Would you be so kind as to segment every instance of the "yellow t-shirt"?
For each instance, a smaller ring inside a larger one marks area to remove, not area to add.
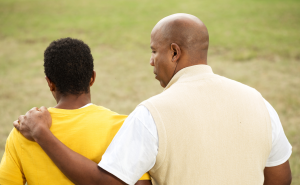
[[[50,129],[55,136],[69,148],[78,153],[97,163],[99,163],[106,149],[122,125],[127,116],[118,114],[100,106],[92,105],[79,109],[71,110],[52,108],[48,109],[52,118],[52,125]],[[25,138],[14,128],[7,139],[5,151],[0,166],[0,185],[19,185],[23,184],[27,181],[28,185],[48,185],[60,185],[58,184],[64,185],[73,184],[56,166],[38,144],[35,142],[30,141]],[[141,180],[150,180],[150,175],[147,173],[142,176]]]

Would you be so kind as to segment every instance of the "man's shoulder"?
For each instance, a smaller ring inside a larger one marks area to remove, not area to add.
[[[252,95],[262,97],[260,93],[254,88],[242,83],[232,79],[214,74],[212,78],[203,78],[199,80],[196,80],[191,83],[176,83],[167,89],[160,93],[156,95],[149,98],[141,103],[141,105],[145,105],[147,107],[151,105],[151,104],[172,105],[177,101],[179,101],[185,97],[187,97],[191,94],[203,91],[207,92],[209,95],[212,92],[217,92],[220,94],[224,93],[225,94],[234,91],[239,92],[245,96]]]
[[[232,79],[227,77],[216,74],[211,74],[209,77],[198,80],[200,81],[200,80],[205,82],[204,85],[207,85],[211,87],[213,86],[225,88],[233,88],[231,87],[241,88],[245,90],[252,91],[254,91],[259,92],[256,89],[248,85],[238,81],[236,79]]]

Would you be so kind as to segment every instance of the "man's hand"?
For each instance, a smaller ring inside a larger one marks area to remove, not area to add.
[[[18,120],[14,121],[13,124],[16,129],[21,132],[22,135],[28,139],[32,141],[36,141],[37,138],[42,134],[42,130],[48,129],[50,128],[52,123],[52,119],[50,114],[46,107],[42,106],[39,110],[36,106],[30,110],[24,115],[19,116]]]

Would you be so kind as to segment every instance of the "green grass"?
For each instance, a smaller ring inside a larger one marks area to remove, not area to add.
[[[55,102],[44,79],[43,68],[43,52],[50,42],[55,39],[68,36],[81,39],[90,45],[95,61],[95,69],[97,73],[96,82],[92,88],[92,99],[93,103],[102,105],[120,113],[128,114],[143,100],[162,91],[159,83],[155,80],[149,63],[150,53],[149,44],[151,31],[156,22],[169,14],[181,12],[190,13],[196,15],[207,25],[210,37],[209,63],[213,68],[214,72],[241,82],[256,88],[273,106],[277,110],[288,138],[293,147],[293,153],[290,161],[293,174],[293,185],[300,185],[300,85],[300,10],[300,1],[258,0],[247,1],[229,0],[203,1],[187,0],[183,2],[178,0],[168,1],[130,0],[98,1],[94,0],[62,1],[28,0],[0,0],[0,156],[2,156],[6,138],[12,128],[12,123],[18,116],[34,106],[54,106]]]

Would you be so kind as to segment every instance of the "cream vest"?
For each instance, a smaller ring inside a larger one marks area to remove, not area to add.
[[[264,179],[263,171],[271,149],[272,140],[270,116],[260,93],[254,89],[238,82],[231,80],[213,73],[211,67],[206,65],[195,65],[181,70],[173,77],[163,92],[141,103],[148,108],[152,115],[157,127],[159,139],[159,147],[155,165],[150,171],[153,183],[157,185],[263,185]]]

